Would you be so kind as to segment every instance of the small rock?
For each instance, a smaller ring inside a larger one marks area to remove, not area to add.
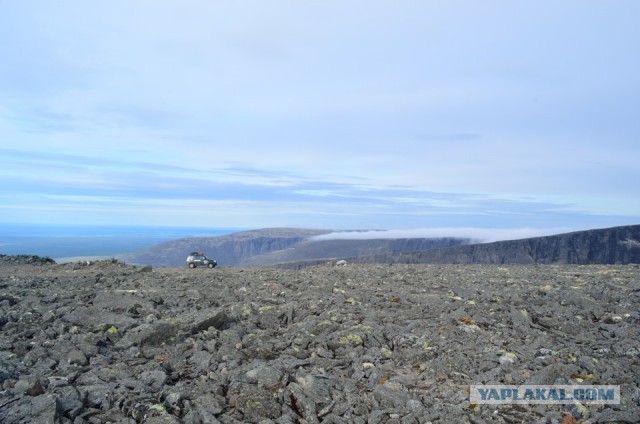
[[[510,365],[514,364],[517,360],[517,356],[514,353],[508,352],[501,356],[500,356],[499,360],[500,364],[505,365]]]
[[[390,384],[388,383],[383,385],[378,385],[373,392],[374,396],[380,405],[384,408],[394,408],[394,409],[406,407],[407,403],[410,399],[408,391],[403,390],[399,384]]]
[[[604,322],[607,324],[616,324],[620,323],[623,319],[621,316],[615,315],[609,315],[604,318]]]
[[[89,362],[86,356],[82,351],[78,350],[74,350],[70,352],[69,353],[67,357],[67,363],[71,365],[85,366]]]
[[[53,395],[43,395],[34,397],[30,404],[30,415],[27,422],[38,423],[62,423],[63,421],[62,413],[59,409],[59,404],[57,398]]]
[[[164,401],[164,404],[167,410],[173,414],[179,416],[181,412],[183,403],[183,397],[182,393],[177,392],[173,392],[168,394]]]
[[[236,400],[236,408],[243,414],[244,420],[252,423],[256,423],[265,418],[278,418],[281,414],[281,407],[277,400],[268,390],[257,388],[252,388],[240,394]]]
[[[192,333],[196,333],[204,331],[212,327],[218,330],[223,330],[229,327],[233,321],[229,316],[222,311],[208,317],[198,322],[192,329]]]
[[[139,379],[146,385],[154,392],[160,391],[164,385],[167,379],[167,376],[164,370],[160,369],[155,369],[157,370],[146,371],[140,374]]]
[[[425,409],[423,404],[419,400],[411,399],[409,400],[408,400],[406,405],[406,409],[413,413],[420,413],[424,412]]]

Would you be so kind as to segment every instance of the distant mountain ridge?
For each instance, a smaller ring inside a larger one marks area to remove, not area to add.
[[[579,265],[598,264],[640,264],[640,225],[632,225],[567,233],[556,235],[495,242],[463,245],[423,251],[350,257],[344,259],[351,263],[451,264],[575,264]],[[309,260],[298,263],[285,263],[276,265],[282,268],[300,268],[317,264],[321,262]]]
[[[161,266],[183,266],[189,251],[202,251],[219,262],[219,266],[299,268],[344,259],[352,263],[481,264],[619,264],[640,263],[640,224],[602,229],[598,229],[525,239],[472,244],[472,239],[456,238],[410,238],[361,240],[349,239],[315,240],[314,236],[331,233],[331,230],[282,228],[275,228],[247,231],[216,237],[190,237],[166,242],[117,258],[128,263]]]
[[[314,236],[333,233],[329,230],[282,228],[269,228],[267,229],[245,231],[223,236],[183,238],[158,244],[149,248],[118,256],[120,260],[132,264],[162,266],[178,266],[185,265],[185,260],[190,251],[202,251],[211,258],[215,258],[220,266],[247,267],[270,266],[280,263],[308,260],[319,260],[325,262],[336,258],[382,254],[393,254],[453,246],[469,243],[469,239],[452,238],[422,239],[333,240],[313,240]]]
[[[395,239],[342,239],[320,240],[308,239],[295,244],[285,250],[275,251],[252,257],[242,262],[242,266],[255,267],[315,259],[322,262],[350,257],[364,257],[374,255],[395,255],[410,252],[423,251],[467,244],[471,240],[459,238],[399,238]]]

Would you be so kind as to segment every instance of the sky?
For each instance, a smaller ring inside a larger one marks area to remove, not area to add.
[[[0,224],[226,227],[290,227],[419,231],[450,229],[455,232],[538,234],[640,223],[640,3],[636,0],[582,0],[521,2],[460,0],[442,1],[283,1],[165,1],[34,1],[0,0]]]

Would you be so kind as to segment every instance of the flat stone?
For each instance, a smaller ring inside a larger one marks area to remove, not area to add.
[[[255,383],[259,386],[274,386],[280,383],[281,378],[282,380],[283,373],[279,370],[273,367],[265,365],[261,365],[246,372],[246,377],[249,382]]]
[[[44,389],[41,383],[39,378],[35,377],[27,377],[17,381],[14,387],[13,392],[17,394],[25,394],[29,396],[38,396],[44,394]]]

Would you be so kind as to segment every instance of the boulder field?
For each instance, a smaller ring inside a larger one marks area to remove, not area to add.
[[[0,263],[0,421],[8,423],[373,423],[634,423],[640,420],[640,267],[636,265],[545,266],[463,265],[325,265],[297,270],[220,268],[206,269],[133,267],[114,260],[63,264],[27,258],[3,257]],[[620,385],[622,402],[616,405],[571,404],[565,405],[474,405],[468,399],[471,384]]]

